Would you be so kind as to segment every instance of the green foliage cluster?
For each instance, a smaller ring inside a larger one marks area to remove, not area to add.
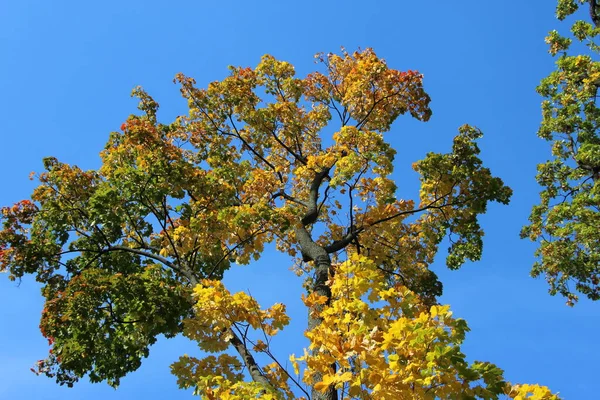
[[[532,270],[532,276],[545,275],[553,295],[558,293],[566,297],[568,305],[573,305],[578,299],[578,292],[593,300],[600,300],[600,203],[600,138],[598,134],[600,126],[600,109],[597,105],[597,96],[600,83],[600,64],[597,60],[600,48],[597,42],[600,30],[597,26],[600,6],[594,1],[572,0],[560,0],[557,7],[557,18],[563,20],[575,13],[584,4],[588,2],[592,21],[576,20],[571,27],[571,38],[552,31],[546,39],[551,54],[557,57],[556,70],[543,80],[537,90],[545,98],[542,104],[543,119],[537,135],[552,143],[552,159],[538,166],[537,182],[543,187],[540,197],[540,203],[533,208],[528,226],[524,227],[521,234],[540,244],[536,252],[537,260]]]

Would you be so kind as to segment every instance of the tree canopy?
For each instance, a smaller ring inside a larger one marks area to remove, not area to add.
[[[171,367],[180,385],[207,399],[288,398],[334,399],[343,398],[395,399],[474,398],[558,399],[545,387],[507,383],[500,368],[488,362],[468,362],[460,348],[469,327],[436,299],[443,292],[441,283],[429,267],[443,242],[448,243],[447,267],[454,269],[481,256],[483,231],[477,220],[491,202],[508,203],[512,191],[481,162],[477,140],[483,135],[476,127],[461,126],[448,153],[431,153],[413,165],[422,183],[418,199],[404,199],[390,175],[393,170],[395,150],[384,139],[397,117],[406,114],[425,122],[432,115],[419,72],[393,70],[370,49],[349,53],[317,55],[321,70],[299,79],[292,65],[266,54],[256,68],[231,67],[229,76],[201,90],[189,76],[176,76],[190,111],[167,124],[157,121],[158,103],[140,88],[134,89],[142,114],[129,116],[119,131],[111,133],[98,170],[85,170],[47,157],[31,198],[2,209],[3,229],[0,233],[0,268],[15,280],[32,273],[41,284],[46,301],[40,327],[51,348],[47,358],[38,362],[37,371],[70,386],[83,377],[117,386],[122,377],[138,368],[158,335],[183,335],[199,344],[197,356],[182,355]],[[271,343],[290,320],[285,304],[261,305],[247,292],[230,293],[220,278],[235,264],[247,264],[259,259],[268,243],[289,256],[293,271],[304,278],[308,346],[301,355],[274,353]]]
[[[564,36],[553,30],[546,39],[551,55],[558,56],[555,70],[541,82],[538,91],[545,99],[542,104],[543,119],[537,135],[552,143],[552,159],[538,166],[537,182],[543,187],[538,205],[534,206],[530,218],[530,224],[522,229],[522,236],[538,242],[537,261],[532,270],[532,276],[545,275],[552,295],[559,293],[567,298],[567,303],[573,305],[578,299],[578,292],[593,300],[600,299],[600,190],[598,183],[600,175],[600,139],[597,134],[600,124],[600,110],[597,105],[597,94],[600,83],[600,63],[596,60],[600,48],[596,42],[600,29],[600,4],[594,0],[559,0],[556,16],[562,21],[575,13],[580,6],[587,3],[591,22],[577,19],[571,26],[571,37]]]

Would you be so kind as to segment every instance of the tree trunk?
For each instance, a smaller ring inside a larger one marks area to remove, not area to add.
[[[315,262],[315,277],[311,292],[315,292],[321,296],[325,296],[327,300],[326,304],[328,304],[331,298],[331,290],[327,283],[332,272],[331,265],[331,260],[327,251],[322,247],[315,243],[306,228],[296,228],[296,237],[300,245],[303,257],[307,260]],[[312,330],[322,323],[323,319],[320,315],[325,306],[318,304],[309,309],[308,322],[308,330]],[[337,390],[331,386],[325,393],[312,389],[311,396],[313,400],[338,400],[338,395]],[[316,381],[320,381],[322,376],[321,374],[315,374]],[[331,368],[335,373],[336,365],[332,364]],[[319,352],[314,350],[313,355]]]

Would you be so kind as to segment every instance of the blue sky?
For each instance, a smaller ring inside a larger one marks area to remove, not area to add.
[[[141,84],[161,105],[160,119],[167,121],[185,112],[185,104],[172,80],[177,71],[195,77],[200,87],[227,74],[226,65],[255,66],[266,52],[295,65],[301,77],[315,68],[313,53],[371,47],[394,68],[418,70],[425,75],[424,85],[432,98],[433,117],[427,124],[401,117],[387,137],[399,152],[396,160],[399,195],[410,199],[417,193],[416,177],[409,166],[430,151],[447,151],[460,124],[478,125],[486,134],[481,144],[483,160],[516,191],[510,206],[492,206],[482,220],[486,233],[483,259],[454,272],[445,270],[442,254],[434,267],[444,282],[445,293],[441,301],[450,304],[456,316],[466,319],[472,329],[463,348],[470,359],[491,361],[503,368],[509,381],[546,384],[568,399],[593,398],[596,394],[598,347],[595,340],[600,326],[600,305],[583,300],[573,309],[566,307],[562,298],[549,297],[544,280],[529,278],[535,246],[517,236],[539,194],[535,179],[536,164],[549,158],[548,145],[536,137],[541,100],[533,88],[553,69],[553,60],[547,53],[543,39],[550,29],[569,29],[554,19],[554,0],[528,0],[439,2],[435,1],[231,1],[224,3],[208,1],[107,0],[102,2],[21,0],[0,2],[0,48],[4,56],[0,65],[0,206],[29,197],[34,184],[27,179],[29,172],[41,169],[41,158],[50,155],[85,168],[98,168],[99,154],[110,131],[116,130],[137,105],[128,95],[133,87]],[[71,390],[30,372],[29,367],[47,354],[47,344],[37,329],[42,305],[38,287],[32,279],[26,279],[19,285],[0,278],[0,399],[69,399],[191,398],[191,392],[178,391],[168,365],[184,353],[198,353],[186,340],[159,341],[140,370],[125,378],[117,391],[104,384],[81,383]],[[270,251],[259,263],[233,269],[226,278],[233,291],[247,289],[267,306],[276,301],[288,301],[293,323],[277,343],[281,352],[301,354],[301,332],[307,314],[299,301],[300,283],[288,269],[291,261]]]

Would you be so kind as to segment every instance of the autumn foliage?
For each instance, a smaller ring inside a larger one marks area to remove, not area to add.
[[[265,55],[255,69],[231,67],[229,77],[199,89],[191,77],[176,76],[190,111],[169,124],[157,122],[158,104],[141,89],[135,89],[143,114],[130,116],[118,132],[113,132],[103,152],[101,169],[88,172],[47,157],[32,198],[2,210],[0,268],[15,280],[32,273],[44,286],[46,302],[40,327],[52,346],[49,357],[39,363],[37,370],[69,386],[84,376],[117,386],[124,375],[137,369],[158,335],[173,336],[182,334],[199,345],[195,356],[183,355],[171,367],[180,385],[207,399],[352,399],[495,399],[505,395],[517,399],[558,399],[548,389],[532,385],[514,385],[505,381],[502,370],[489,362],[468,362],[460,347],[469,329],[465,321],[453,316],[448,306],[437,303],[443,287],[429,267],[445,238],[449,238],[447,266],[454,269],[481,257],[483,232],[477,220],[490,202],[508,203],[512,191],[482,164],[477,143],[482,132],[467,125],[460,128],[448,153],[431,153],[413,165],[421,181],[420,198],[404,200],[391,177],[395,152],[384,137],[403,113],[425,122],[432,115],[420,73],[394,71],[370,49],[353,53],[317,55],[321,70],[299,79],[292,65]],[[305,278],[303,301],[308,310],[306,337],[310,343],[302,354],[275,354],[270,344],[290,321],[285,304],[262,305],[247,292],[230,293],[221,280],[225,271],[235,273],[234,265],[249,264],[259,259],[269,243],[290,257],[293,272]]]

